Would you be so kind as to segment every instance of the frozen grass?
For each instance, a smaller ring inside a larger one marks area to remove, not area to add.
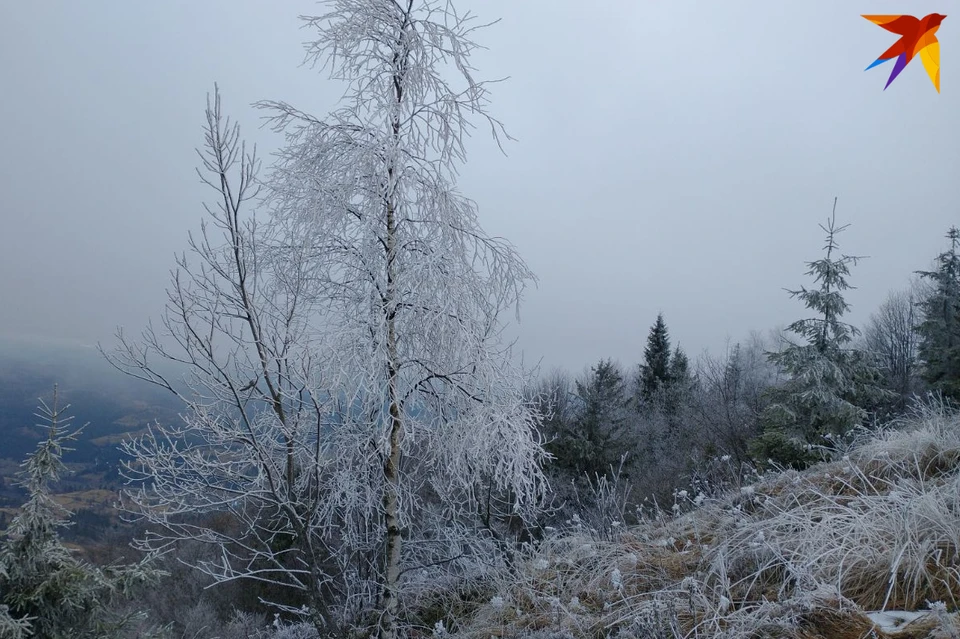
[[[495,594],[468,618],[459,619],[460,637],[523,637],[546,633],[584,637],[648,637],[654,639],[760,637],[854,639],[865,637],[960,638],[960,415],[948,413],[942,406],[928,405],[909,419],[869,436],[862,434],[838,461],[821,464],[803,473],[792,471],[768,475],[755,484],[707,501],[680,517],[632,526],[615,537],[591,535],[587,529],[568,531],[545,540],[510,574],[500,575],[490,590]],[[880,623],[876,611],[930,611],[901,626]]]

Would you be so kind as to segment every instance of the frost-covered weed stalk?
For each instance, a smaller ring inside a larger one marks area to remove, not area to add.
[[[175,390],[145,359],[149,351],[190,365],[195,373],[185,428],[160,427],[129,448],[140,460],[131,470],[150,482],[132,496],[134,505],[163,530],[148,547],[188,537],[221,546],[222,560],[201,567],[221,581],[241,577],[290,586],[307,594],[307,610],[318,629],[368,620],[385,637],[395,636],[403,615],[401,596],[420,586],[444,586],[444,576],[473,573],[499,561],[506,519],[522,518],[539,502],[544,484],[539,465],[544,453],[536,438],[534,409],[521,396],[522,373],[511,366],[509,348],[500,341],[501,312],[516,304],[532,275],[508,243],[487,236],[478,225],[475,206],[456,191],[455,176],[472,114],[491,126],[495,138],[504,135],[501,124],[486,114],[487,86],[471,77],[473,18],[456,12],[450,3],[431,0],[330,0],[325,15],[305,19],[318,33],[307,54],[349,87],[341,106],[322,120],[279,101],[260,103],[288,140],[268,181],[269,224],[245,223],[240,209],[254,194],[256,160],[246,156],[216,108],[208,117],[206,168],[223,204],[210,212],[225,238],[216,246],[206,233],[193,247],[202,267],[194,270],[182,259],[165,324],[184,353],[173,354],[154,333],[146,334],[146,348],[128,344],[124,364],[135,373]],[[239,524],[238,532],[228,533],[180,515],[228,511]]]

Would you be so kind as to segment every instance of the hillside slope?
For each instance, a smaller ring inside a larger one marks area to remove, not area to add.
[[[612,537],[576,527],[542,542],[511,574],[502,576],[482,605],[462,608],[462,614],[445,625],[462,637],[596,637],[705,638],[774,637],[804,639],[848,639],[896,637],[960,639],[960,416],[931,404],[910,419],[861,438],[839,462],[821,464],[805,472],[770,473],[753,484],[714,499],[687,499],[697,505],[679,517],[644,523]]]

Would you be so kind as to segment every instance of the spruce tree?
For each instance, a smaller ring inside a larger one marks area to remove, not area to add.
[[[638,380],[639,397],[641,406],[657,400],[661,392],[669,384],[671,376],[671,351],[668,331],[662,313],[658,313],[656,323],[651,327],[644,352],[644,361],[640,368]]]
[[[918,352],[922,367],[921,377],[934,389],[942,392],[944,396],[956,400],[960,399],[960,257],[957,252],[960,241],[960,230],[952,226],[947,234],[951,247],[936,258],[937,269],[933,271],[919,271],[918,275],[932,282],[932,290],[920,304],[922,319],[917,329],[920,338]]]
[[[689,360],[687,356],[678,344],[674,351],[670,362],[669,385],[686,388],[692,383]]]
[[[627,410],[630,400],[622,374],[611,360],[600,360],[591,370],[589,377],[585,380],[576,382],[576,393],[578,404],[574,419],[547,449],[555,456],[557,465],[591,477],[607,475],[617,464],[624,453],[628,453],[636,444],[631,436]]]
[[[817,442],[823,436],[843,433],[865,420],[868,408],[885,393],[879,387],[880,374],[865,354],[850,348],[851,341],[860,331],[841,319],[850,308],[842,294],[852,287],[847,281],[850,265],[854,265],[862,258],[840,254],[835,237],[848,227],[835,225],[835,199],[833,213],[827,224],[820,227],[827,235],[823,258],[808,263],[807,275],[812,276],[816,287],[787,291],[800,300],[815,316],[794,322],[786,329],[802,338],[800,343],[790,342],[778,353],[769,353],[767,357],[788,375],[788,382],[773,392],[773,401],[764,414],[764,432],[753,451],[764,459],[778,457],[792,465],[804,465],[801,449],[788,443],[789,436],[797,436],[805,443]]]
[[[149,568],[149,560],[130,566],[117,565],[101,569],[84,562],[62,543],[58,531],[68,525],[71,512],[56,502],[51,494],[51,485],[57,482],[66,469],[61,459],[67,443],[74,440],[82,429],[68,430],[72,417],[64,417],[55,389],[51,406],[41,401],[38,415],[44,422],[38,425],[47,430],[47,436],[27,458],[21,476],[21,483],[29,492],[29,498],[0,539],[0,637],[26,636],[53,639],[77,639],[113,637],[135,617],[116,614],[112,608],[118,597],[128,594],[134,586],[156,579],[160,573]]]
[[[666,408],[668,413],[673,414],[677,413],[689,398],[694,386],[694,380],[691,374],[689,360],[684,351],[677,345],[670,359],[669,373],[666,388]]]

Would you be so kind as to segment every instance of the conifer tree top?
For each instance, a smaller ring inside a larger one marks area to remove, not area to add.
[[[848,344],[859,332],[857,328],[840,320],[849,307],[842,293],[852,288],[847,281],[850,264],[856,264],[862,257],[840,254],[836,238],[847,226],[836,226],[836,202],[835,198],[832,215],[825,225],[819,225],[826,235],[823,258],[807,263],[807,274],[813,277],[816,287],[789,291],[791,297],[798,297],[815,316],[793,322],[787,327],[789,331],[803,337],[806,343],[788,343],[781,352],[768,354],[769,359],[789,376],[787,383],[773,393],[773,401],[764,414],[765,431],[773,435],[782,429],[800,433],[810,442],[827,433],[843,433],[864,420],[867,413],[866,408],[886,393],[876,385],[878,374],[872,361],[862,352],[849,348]]]
[[[671,352],[669,334],[662,313],[658,314],[655,324],[651,327],[644,352],[644,361],[641,365],[639,383],[641,396],[647,400],[669,381]]]
[[[807,275],[812,276],[817,287],[809,289],[801,286],[799,290],[786,290],[791,296],[799,298],[809,310],[816,311],[817,317],[799,320],[789,325],[788,330],[801,336],[822,352],[833,346],[838,347],[849,343],[859,332],[857,328],[839,320],[850,309],[841,292],[855,288],[848,283],[847,278],[850,274],[849,266],[856,263],[864,257],[840,254],[836,237],[850,225],[836,226],[836,202],[835,198],[832,214],[825,224],[819,225],[825,234],[824,257],[807,263]]]

